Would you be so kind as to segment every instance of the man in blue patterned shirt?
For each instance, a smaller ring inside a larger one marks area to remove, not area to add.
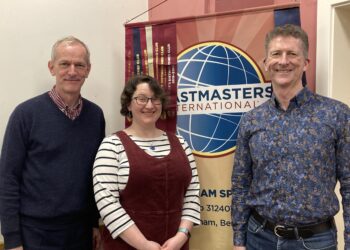
[[[286,249],[290,250],[305,249],[337,249],[336,230],[333,217],[339,210],[339,200],[334,192],[336,181],[340,181],[345,227],[345,248],[350,250],[350,110],[348,106],[335,100],[312,93],[302,84],[302,75],[309,65],[308,52],[308,36],[300,27],[292,25],[279,26],[267,34],[265,42],[266,58],[264,64],[265,70],[269,73],[273,88],[272,98],[260,106],[245,114],[241,121],[232,177],[232,215],[234,235],[234,249]]]

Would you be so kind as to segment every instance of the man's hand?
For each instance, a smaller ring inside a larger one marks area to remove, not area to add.
[[[244,246],[233,246],[233,250],[246,250],[246,247]]]
[[[23,248],[24,247],[20,246],[19,247],[8,249],[6,250],[23,250]]]
[[[99,250],[101,247],[101,235],[99,229],[100,228],[93,228],[93,244],[92,242],[93,246],[93,250]]]

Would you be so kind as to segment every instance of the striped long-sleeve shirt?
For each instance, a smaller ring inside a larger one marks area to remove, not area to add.
[[[129,175],[129,162],[124,147],[119,138],[115,135],[111,135],[103,140],[97,153],[93,170],[93,177],[95,198],[102,220],[109,230],[114,239],[125,230],[134,224],[134,223],[119,202],[119,197],[120,191],[124,190],[128,181]],[[184,197],[182,219],[188,220],[196,224],[200,224],[199,182],[196,164],[191,150],[188,145],[181,136],[177,136],[188,158],[192,172],[191,182]],[[133,136],[130,137],[135,143],[147,153],[155,157],[160,158],[164,157],[170,153],[170,144],[166,134],[164,134],[158,138],[146,139]]]

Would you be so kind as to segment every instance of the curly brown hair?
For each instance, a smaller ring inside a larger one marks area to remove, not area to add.
[[[132,101],[133,95],[136,90],[138,84],[143,83],[148,83],[149,86],[153,93],[155,98],[159,98],[161,100],[162,108],[162,113],[164,113],[168,102],[168,98],[163,89],[155,78],[152,77],[147,75],[136,75],[128,80],[122,92],[121,97],[121,109],[120,111],[121,115],[125,116],[129,116],[130,114],[128,107]]]

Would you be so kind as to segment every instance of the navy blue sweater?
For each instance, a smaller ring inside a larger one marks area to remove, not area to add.
[[[4,139],[0,162],[0,205],[1,227],[5,242],[7,248],[21,245],[20,228],[25,218],[35,219],[50,228],[63,223],[68,224],[78,218],[84,217],[97,221],[96,207],[93,199],[92,182],[92,167],[97,150],[104,136],[105,122],[102,110],[98,106],[83,98],[83,108],[80,115],[74,120],[69,119],[56,105],[49,96],[47,92],[17,106],[9,120]]]

